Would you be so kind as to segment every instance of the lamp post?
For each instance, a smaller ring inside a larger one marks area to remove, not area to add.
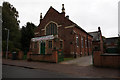
[[[8,31],[7,40],[7,48],[6,59],[8,58],[8,47],[9,35],[9,29],[6,28],[4,29]]]

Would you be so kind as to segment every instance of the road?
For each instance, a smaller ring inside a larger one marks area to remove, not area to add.
[[[74,80],[74,79],[87,80],[97,80],[99,79],[97,78],[91,78],[83,77],[85,78],[74,76],[72,74],[72,76],[69,74],[70,75],[66,74],[60,73],[47,70],[43,70],[30,68],[19,67],[6,65],[1,66],[3,67],[2,70],[2,74],[3,72],[2,76],[4,76],[1,78],[10,78],[7,80],[11,79],[10,80],[14,79],[15,80],[19,78],[19,80],[23,79],[21,78],[28,79],[29,77],[29,80],[33,79],[31,80],[33,80],[37,79],[38,80],[37,78],[53,78],[51,79],[55,80],[55,78],[60,78],[64,80],[64,78],[68,79],[72,78]],[[98,80],[119,80],[120,79],[115,79],[107,78],[109,79],[105,78],[102,78]]]
[[[2,67],[2,71],[3,73],[2,74],[3,78],[76,78],[78,77],[71,75],[73,76],[66,74],[60,73],[47,70],[35,69],[29,68],[19,67],[13,66],[3,65]]]
[[[3,59],[2,61],[4,65],[3,68],[3,77],[9,78],[13,77],[17,78],[21,77],[22,78],[45,78],[43,77],[50,78],[120,78],[120,69],[105,68],[101,68],[97,67],[91,65],[87,66],[86,65],[82,66],[71,64],[57,64],[51,63],[35,62],[29,62],[25,60],[12,60],[8,59],[10,60]],[[15,65],[13,66],[5,66],[5,64],[8,65]],[[80,60],[75,60],[75,62],[78,61]],[[14,66],[21,66],[19,67],[15,68],[17,67]],[[30,68],[35,68],[33,69],[28,69]],[[26,67],[28,68],[23,68]]]

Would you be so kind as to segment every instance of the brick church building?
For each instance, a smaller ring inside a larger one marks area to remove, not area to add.
[[[76,57],[89,55],[92,54],[92,39],[94,38],[78,25],[69,19],[69,16],[65,16],[65,11],[64,4],[62,4],[62,11],[61,13],[56,10],[51,6],[43,18],[42,16],[42,12],[40,15],[40,25],[39,23],[38,27],[35,32],[35,37],[31,39],[30,49],[32,52],[32,54],[45,54],[43,55],[51,54],[55,50],[62,50],[64,55],[64,57],[68,57],[73,56],[75,55]]]

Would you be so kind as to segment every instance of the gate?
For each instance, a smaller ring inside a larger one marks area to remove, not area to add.
[[[64,55],[62,50],[58,50],[58,62],[64,61]]]

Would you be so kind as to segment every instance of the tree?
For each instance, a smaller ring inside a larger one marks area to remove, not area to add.
[[[5,48],[7,38],[7,34],[8,35],[6,30],[5,29],[5,28],[9,29],[10,33],[9,34],[9,51],[13,51],[11,50],[15,48],[20,49],[21,47],[20,40],[21,36],[19,26],[20,21],[18,20],[19,14],[18,16],[18,12],[14,6],[13,8],[13,4],[12,6],[9,2],[3,2],[2,11],[2,22],[3,20],[2,27],[2,45],[3,51],[6,51],[6,46]],[[12,45],[12,49],[11,47]]]
[[[28,52],[29,50],[31,38],[35,37],[34,36],[34,31],[36,28],[36,27],[33,23],[27,22],[26,26],[23,26],[21,30],[21,41],[22,49],[24,52]]]

